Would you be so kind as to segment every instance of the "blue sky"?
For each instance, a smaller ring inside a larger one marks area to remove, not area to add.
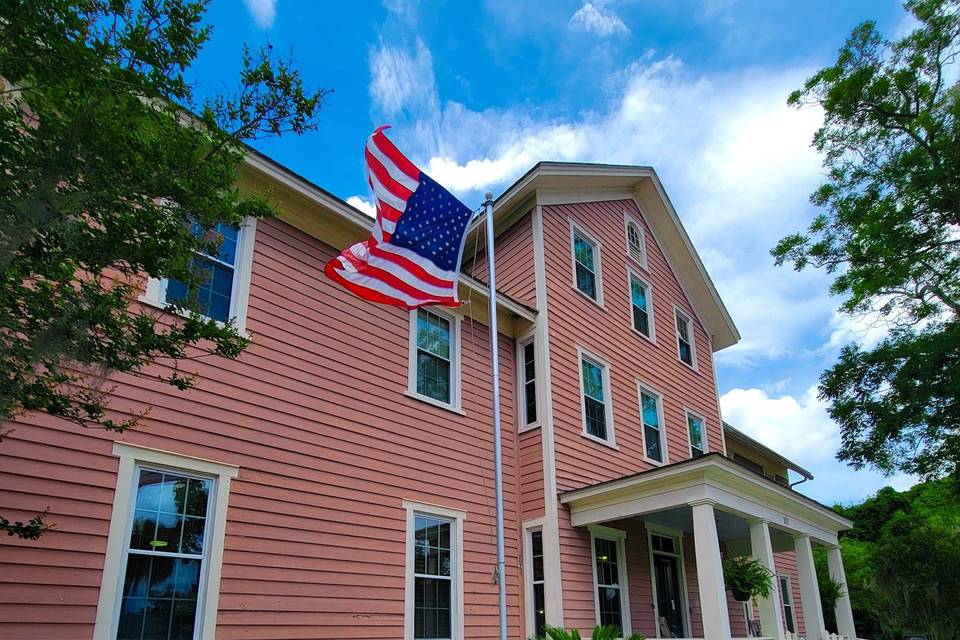
[[[883,333],[866,318],[851,319],[834,313],[840,301],[827,295],[827,276],[774,267],[768,251],[787,232],[802,229],[815,212],[807,198],[822,176],[821,162],[808,143],[822,116],[816,109],[788,109],[785,97],[817,69],[832,62],[847,33],[861,20],[875,19],[884,33],[899,34],[911,26],[899,4],[890,0],[781,2],[737,0],[534,1],[492,0],[481,2],[391,0],[336,3],[277,0],[214,0],[208,18],[215,31],[192,72],[200,94],[229,88],[236,78],[241,44],[270,42],[279,53],[292,52],[310,86],[332,88],[317,132],[258,144],[260,149],[328,190],[362,207],[369,199],[363,176],[362,144],[374,125],[392,123],[391,137],[426,171],[473,207],[487,189],[499,193],[539,159],[654,165],[742,334],[742,343],[715,355],[724,418],[814,472],[818,479],[799,488],[822,501],[851,501],[885,485],[908,486],[911,478],[884,478],[872,471],[854,471],[832,458],[840,439],[815,391],[819,375],[847,341],[873,342]]]

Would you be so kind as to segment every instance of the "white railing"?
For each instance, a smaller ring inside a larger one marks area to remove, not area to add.
[[[851,640],[847,637],[839,634],[831,633],[824,631],[821,635],[821,640]],[[805,636],[786,631],[784,635],[785,640],[806,640]]]

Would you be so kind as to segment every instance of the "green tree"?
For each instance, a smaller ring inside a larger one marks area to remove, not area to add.
[[[135,424],[137,417],[121,420],[108,413],[109,376],[116,373],[150,375],[182,389],[191,385],[191,375],[178,372],[177,362],[203,353],[235,358],[247,344],[234,326],[203,318],[195,294],[173,306],[174,315],[146,311],[134,303],[147,277],[178,279],[194,293],[204,277],[194,266],[195,252],[215,253],[221,238],[217,225],[236,225],[247,217],[269,217],[274,211],[265,196],[240,194],[236,185],[245,144],[263,137],[312,130],[326,92],[304,90],[299,72],[289,60],[275,58],[269,46],[254,51],[244,48],[238,88],[227,95],[199,99],[185,76],[212,31],[202,22],[208,0],[0,0],[0,420],[39,410],[81,425],[121,430]],[[42,519],[16,524],[0,518],[0,531],[33,538],[44,529]]]
[[[881,36],[873,22],[863,23],[852,32],[834,64],[818,72],[788,99],[791,105],[815,104],[822,108],[825,121],[814,137],[814,146],[823,154],[827,180],[812,194],[811,202],[825,210],[805,231],[783,238],[772,251],[778,265],[791,262],[797,270],[815,266],[833,274],[832,293],[846,296],[840,310],[850,314],[878,313],[891,328],[888,338],[872,350],[853,344],[843,347],[838,362],[821,376],[820,393],[843,434],[838,458],[858,468],[869,464],[885,472],[903,471],[931,477],[960,472],[960,215],[960,87],[947,81],[955,71],[960,37],[960,3],[956,0],[911,0],[904,5],[920,24],[911,34],[892,42]]]

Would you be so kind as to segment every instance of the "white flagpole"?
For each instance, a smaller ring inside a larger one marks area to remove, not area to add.
[[[499,592],[499,640],[507,640],[506,582],[505,571],[504,520],[502,469],[499,362],[494,244],[493,204],[492,193],[488,192],[485,196],[484,206],[486,217],[486,245],[489,286],[488,298],[489,302],[489,323],[491,348],[493,425],[496,511],[497,559],[497,580]]]

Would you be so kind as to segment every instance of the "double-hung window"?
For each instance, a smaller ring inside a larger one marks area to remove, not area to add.
[[[640,411],[641,415],[645,455],[649,460],[659,463],[665,462],[665,449],[661,402],[660,396],[647,388],[639,385]]]
[[[782,606],[783,606],[784,623],[787,631],[791,633],[795,633],[795,624],[793,608],[793,597],[790,578],[787,574],[778,576]]]
[[[599,243],[578,228],[572,226],[572,246],[574,269],[574,284],[579,291],[595,302],[602,304],[602,296],[600,278],[600,268]]]
[[[707,445],[705,427],[705,422],[703,418],[687,410],[686,415],[690,445],[691,457],[696,458],[704,455],[707,450]]]
[[[675,314],[676,320],[676,331],[679,359],[686,364],[692,367],[695,367],[696,358],[694,349],[692,325],[690,319],[684,314],[678,310]]]
[[[407,581],[405,639],[453,640],[462,638],[462,525],[466,513],[431,506],[404,502],[407,513]]]
[[[172,278],[159,280],[151,279],[141,301],[160,307],[174,305],[217,321],[226,323],[232,321],[237,329],[243,333],[245,327],[253,254],[253,248],[256,225],[252,218],[237,226],[220,223],[209,232],[209,238],[217,247],[214,252],[197,251],[190,266],[199,279],[199,283],[192,292],[183,281]],[[205,233],[198,224],[193,223],[193,233],[199,238]]]
[[[584,432],[590,437],[613,444],[613,437],[612,413],[609,378],[609,367],[599,359],[582,352],[580,354],[582,407],[584,426]]]
[[[532,596],[532,618],[534,630],[534,637],[539,638],[545,637],[546,622],[545,615],[544,568],[542,530],[530,531],[530,557],[531,561],[530,574],[530,580]]]
[[[117,639],[177,638],[193,639],[197,626],[198,600],[201,584],[201,577],[209,548],[205,543],[214,480],[164,470],[139,467],[134,510],[127,550],[117,633]]]
[[[653,338],[652,305],[651,293],[649,285],[631,272],[629,276],[631,302],[632,324],[634,330],[648,338]]]
[[[458,360],[459,332],[458,322],[454,316],[438,311],[421,309],[411,312],[411,342],[410,385],[409,392],[416,397],[451,408],[459,409],[459,364]]]
[[[237,475],[238,467],[117,442],[113,448],[120,461],[94,632],[94,637],[140,640],[155,638],[186,640],[214,639],[221,561],[230,479]]]
[[[626,589],[627,581],[624,552],[625,548],[624,542],[625,532],[604,527],[591,527],[591,534],[594,557],[594,575],[596,602],[597,625],[613,625],[621,629],[625,638],[630,634],[630,623]]]
[[[535,341],[533,337],[521,343],[518,350],[518,376],[519,380],[518,393],[521,428],[536,426],[538,422],[537,408],[536,363]]]

